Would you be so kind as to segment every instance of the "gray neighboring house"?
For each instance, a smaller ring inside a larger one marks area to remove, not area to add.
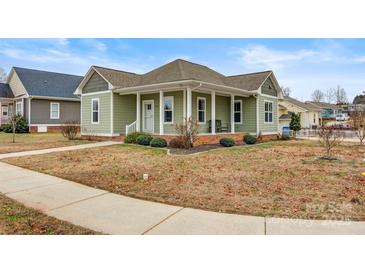
[[[74,75],[22,68],[17,67],[13,67],[10,72],[7,80],[7,84],[12,92],[12,99],[14,106],[12,110],[24,116],[29,126],[31,132],[55,132],[59,131],[62,124],[68,121],[72,121],[76,124],[80,124],[80,98],[73,93],[84,77]]]

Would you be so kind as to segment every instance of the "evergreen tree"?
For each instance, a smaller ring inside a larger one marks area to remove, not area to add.
[[[294,138],[296,137],[297,131],[299,131],[301,129],[300,114],[298,113],[292,113],[291,117],[290,126],[289,124],[290,130],[292,130],[294,133]]]

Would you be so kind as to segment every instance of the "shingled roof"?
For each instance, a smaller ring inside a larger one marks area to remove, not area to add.
[[[247,90],[254,90],[258,89],[267,78],[272,72],[273,71],[262,71],[264,72],[260,72],[230,76],[229,76],[225,78],[225,81],[227,85]]]
[[[284,96],[284,100],[291,102],[291,103],[296,105],[299,106],[299,107],[309,111],[313,111],[318,112],[322,109],[313,104],[307,103],[302,102],[298,100],[288,96]]]
[[[73,94],[78,85],[82,81],[83,77],[74,75],[52,72],[29,69],[17,67],[13,67],[23,85],[30,96],[60,97],[69,98],[79,98]]]
[[[0,83],[0,98],[13,98],[14,96],[9,85],[5,83]]]
[[[194,80],[241,89],[249,91],[257,90],[269,76],[273,71],[268,71],[246,74],[231,76],[226,76],[206,66],[180,59],[177,59],[144,74],[139,74],[117,70],[96,66],[92,66],[102,77],[115,87],[123,88],[128,87],[142,86],[186,80]]]
[[[353,103],[354,104],[365,104],[365,95],[358,95],[354,98]]]
[[[307,101],[304,103],[313,105],[322,109],[340,109],[341,107],[337,105],[328,103],[321,102]]]

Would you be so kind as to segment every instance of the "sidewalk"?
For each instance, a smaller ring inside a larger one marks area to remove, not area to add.
[[[28,156],[44,154],[55,152],[68,151],[83,149],[97,147],[108,146],[117,144],[121,144],[123,142],[109,141],[105,141],[101,142],[98,142],[94,143],[77,145],[62,147],[44,149],[27,151],[18,152],[14,152],[10,153],[0,154],[0,159],[15,157]]]
[[[30,207],[38,209],[51,216],[100,232],[108,234],[262,234],[365,234],[365,222],[334,222],[270,218],[220,213],[168,205],[136,199],[93,188],[70,181],[3,163],[0,163],[0,192]]]

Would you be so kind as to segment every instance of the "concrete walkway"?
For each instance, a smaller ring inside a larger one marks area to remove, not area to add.
[[[312,221],[248,216],[220,213],[174,206],[131,198],[86,186],[70,181],[3,163],[0,163],[0,192],[26,205],[40,210],[47,214],[96,231],[108,234],[263,234],[365,234],[365,222],[342,222]]]
[[[109,141],[104,141],[102,142],[98,142],[94,143],[77,145],[62,147],[53,148],[36,150],[17,152],[1,154],[0,155],[0,159],[15,157],[28,156],[44,154],[55,152],[69,151],[82,149],[98,147],[107,146],[118,144],[120,144],[123,142]]]

